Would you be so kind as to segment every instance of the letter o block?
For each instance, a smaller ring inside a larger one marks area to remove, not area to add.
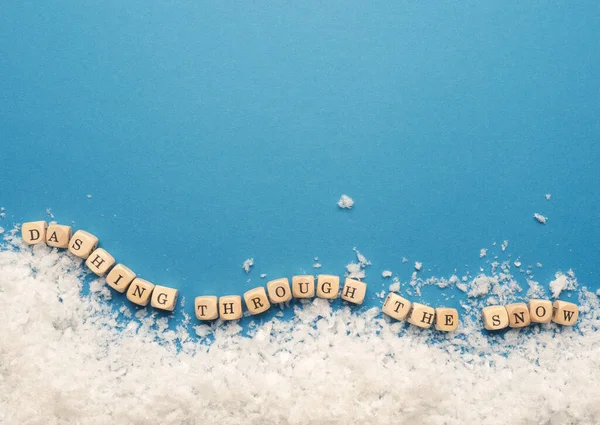
[[[111,287],[118,292],[122,293],[126,291],[129,286],[136,277],[135,273],[127,267],[122,264],[117,264],[108,274],[106,277],[106,283]]]
[[[250,313],[254,315],[259,314],[264,312],[270,308],[270,303],[267,297],[264,287],[256,287],[244,293],[244,298],[247,308]]]
[[[135,278],[129,287],[126,295],[128,300],[135,304],[142,306],[147,306],[150,300],[151,295],[155,285],[148,281],[139,278]]]
[[[457,310],[453,308],[436,308],[435,311],[436,320],[435,321],[435,326],[436,330],[447,332],[455,331],[458,327],[459,323],[459,315]]]
[[[316,293],[317,297],[327,299],[336,299],[338,296],[340,284],[339,276],[327,275],[319,275],[317,279],[317,284]]]
[[[151,306],[155,308],[167,311],[174,311],[178,297],[178,290],[176,289],[158,285],[157,284],[152,292],[151,301]]]
[[[38,244],[46,241],[46,237],[47,223],[44,221],[36,221],[34,222],[27,222],[22,224],[21,229],[22,234],[22,238],[25,244],[30,245]]]
[[[69,242],[72,236],[72,228],[69,226],[52,223],[50,223],[46,231],[46,244],[49,246],[59,248],[68,248]]]
[[[346,301],[359,305],[363,303],[366,293],[367,285],[366,283],[348,278],[346,278],[343,289],[342,288],[341,298]]]
[[[382,309],[383,313],[395,319],[400,320],[404,319],[410,311],[411,306],[411,302],[395,293],[390,292],[386,298],[383,305]]]
[[[573,326],[577,321],[579,312],[577,304],[558,300],[553,303],[553,314],[552,321],[558,324],[568,326]]]
[[[215,296],[200,296],[195,298],[195,312],[197,319],[205,321],[217,319],[219,317],[218,298]]]
[[[538,323],[551,323],[552,319],[553,308],[551,300],[546,300],[534,299],[529,301],[529,313],[531,322]]]
[[[225,321],[236,320],[240,319],[242,316],[242,303],[240,295],[231,295],[229,296],[223,296],[219,298],[219,310],[220,318]]]
[[[407,321],[412,324],[418,327],[425,328],[429,328],[433,325],[434,321],[435,313],[435,309],[431,307],[418,303],[413,303],[412,308],[408,316]]]
[[[509,323],[508,312],[504,306],[489,306],[482,309],[482,317],[484,324],[485,330],[499,330],[508,327]]]
[[[281,278],[272,280],[267,283],[267,287],[269,298],[272,303],[284,303],[290,301],[292,298],[292,294],[289,282],[287,278]]]
[[[113,256],[103,249],[102,248],[98,248],[87,258],[86,263],[87,267],[94,273],[99,276],[104,276],[109,269],[115,264],[115,260]]]
[[[308,275],[303,275],[299,276],[292,276],[292,293],[294,298],[313,298],[315,295],[315,281],[314,276]]]
[[[531,321],[528,306],[524,303],[516,303],[512,304],[505,305],[509,320],[509,327],[514,328],[521,328],[530,325]]]
[[[98,244],[98,238],[95,236],[87,232],[82,230],[78,230],[72,237],[69,243],[69,252],[78,257],[83,259],[87,259],[90,255],[96,248]]]

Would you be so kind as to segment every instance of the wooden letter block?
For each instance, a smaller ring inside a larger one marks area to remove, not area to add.
[[[346,278],[345,281],[341,296],[342,299],[349,302],[360,305],[364,300],[366,293],[367,286],[366,283],[348,278]]]
[[[174,311],[178,297],[178,290],[164,286],[156,285],[152,291],[151,302],[151,306],[155,308],[164,310],[169,311]]]
[[[87,259],[90,255],[96,248],[98,243],[98,238],[91,234],[87,232],[82,230],[78,230],[72,237],[69,243],[69,252],[78,257],[83,259]]]
[[[404,319],[408,314],[410,310],[411,306],[411,302],[395,293],[390,292],[384,302],[382,309],[383,313],[395,319],[400,320]]]
[[[250,313],[254,315],[259,314],[264,312],[270,308],[270,303],[267,297],[264,287],[256,287],[244,293],[244,298],[247,308]]]
[[[508,313],[504,306],[489,306],[482,309],[482,317],[484,324],[485,329],[490,330],[498,330],[506,328],[509,324]]]
[[[340,282],[339,276],[327,275],[319,275],[317,279],[317,284],[316,293],[317,297],[327,299],[334,299],[338,297]]]
[[[454,331],[458,328],[459,322],[459,318],[458,311],[453,308],[436,308],[435,311],[436,320],[435,321],[435,328],[440,331],[450,332]]]
[[[47,223],[44,221],[37,221],[33,222],[29,222],[23,223],[21,228],[22,234],[22,238],[25,244],[30,245],[39,244],[37,243],[45,242],[46,238]]]
[[[48,226],[46,233],[46,244],[49,246],[59,248],[67,248],[70,240],[72,236],[72,228],[69,226],[52,223]]]
[[[109,269],[115,264],[115,260],[113,256],[103,249],[102,248],[98,248],[89,256],[86,262],[87,267],[94,273],[99,276],[104,276]]]
[[[553,308],[551,300],[534,299],[529,301],[529,310],[531,322],[538,323],[550,323],[552,319]]]
[[[416,326],[423,328],[429,328],[433,325],[434,321],[435,313],[435,309],[431,307],[418,303],[413,303],[412,308],[408,316],[408,322]]]
[[[525,303],[515,303],[513,304],[509,304],[505,306],[508,315],[509,321],[509,327],[514,328],[520,328],[528,326],[531,322],[530,318],[529,309]]]
[[[106,277],[106,281],[108,285],[118,292],[122,293],[125,292],[131,283],[136,277],[136,274],[131,270],[122,264],[117,264],[108,274]]]
[[[154,284],[148,281],[139,278],[135,278],[129,287],[126,295],[128,300],[138,305],[143,306],[147,306],[154,288]]]
[[[287,278],[281,278],[272,280],[267,283],[267,287],[269,298],[272,303],[284,303],[290,301],[292,298],[292,294],[289,282]]]
[[[576,322],[578,318],[579,312],[577,304],[558,300],[553,303],[553,314],[552,321],[555,323],[567,326],[573,326]]]
[[[217,296],[200,296],[195,298],[195,313],[197,318],[204,321],[213,320],[217,319],[219,317],[218,300]]]
[[[315,281],[314,276],[308,275],[304,275],[300,276],[292,276],[292,293],[294,298],[313,298],[315,295]]]
[[[242,316],[242,304],[241,297],[237,295],[232,295],[230,296],[223,296],[219,298],[219,308],[220,318],[223,320],[239,320]]]

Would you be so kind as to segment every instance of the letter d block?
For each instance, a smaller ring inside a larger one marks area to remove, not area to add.
[[[314,276],[308,275],[304,275],[300,276],[292,276],[292,293],[294,298],[313,298],[315,295],[315,281]]]
[[[366,293],[367,285],[363,282],[347,278],[346,277],[343,289],[342,288],[341,298],[346,301],[359,305],[363,303]]]
[[[317,279],[317,286],[316,293],[317,297],[327,299],[336,299],[338,296],[340,285],[340,281],[339,276],[327,275],[319,275]]]
[[[136,277],[135,273],[127,267],[122,264],[117,264],[108,274],[106,277],[106,283],[118,292],[122,293],[126,291],[129,286]]]
[[[48,226],[46,233],[46,244],[49,246],[59,248],[67,248],[70,240],[72,236],[72,228],[69,226],[52,223]]]
[[[549,300],[534,299],[529,301],[529,311],[531,322],[538,323],[547,323],[551,322],[553,309],[552,302]]]
[[[115,260],[113,256],[103,249],[102,248],[98,248],[87,258],[86,263],[87,267],[94,273],[99,276],[104,276],[109,269],[115,264]]]
[[[390,292],[384,302],[382,309],[383,313],[395,319],[400,320],[404,319],[408,314],[410,310],[411,306],[411,302],[408,300],[392,292]]]
[[[422,328],[429,328],[433,325],[434,321],[435,313],[435,309],[431,307],[418,303],[413,303],[412,308],[407,319],[409,323]]]
[[[514,328],[521,328],[530,325],[531,321],[528,306],[524,303],[516,303],[512,304],[505,305],[509,320],[509,327]]]
[[[47,223],[44,221],[37,221],[33,222],[29,222],[23,223],[21,228],[22,232],[22,238],[25,244],[30,245],[38,244],[42,242],[45,242],[46,238]]]
[[[217,296],[200,296],[195,298],[195,312],[197,319],[205,321],[217,319],[219,317],[218,300]]]
[[[241,297],[237,295],[233,295],[229,296],[223,296],[219,298],[219,312],[221,320],[239,320],[242,316],[242,304]]]
[[[435,328],[440,331],[450,332],[454,331],[458,328],[459,322],[459,318],[458,311],[453,308],[436,308],[435,311],[436,320],[435,321]]]
[[[152,291],[151,302],[151,306],[155,308],[164,310],[169,311],[174,311],[178,297],[178,290],[164,286],[156,285]]]
[[[485,330],[498,330],[506,328],[509,324],[508,312],[504,306],[489,306],[482,309],[482,317],[484,324]]]
[[[128,300],[135,304],[142,306],[146,306],[149,302],[154,286],[151,282],[139,278],[135,278],[129,287],[126,295]]]
[[[254,315],[259,314],[264,312],[270,308],[270,303],[267,297],[266,290],[262,287],[258,287],[250,290],[244,293],[244,298],[246,305],[249,312]]]
[[[96,248],[98,244],[98,238],[95,236],[87,232],[82,230],[78,230],[72,237],[69,243],[69,252],[78,257],[83,259],[87,259],[90,255]]]
[[[558,300],[553,303],[553,314],[552,321],[555,323],[567,326],[573,326],[577,321],[579,312],[577,304]]]
[[[272,280],[267,283],[267,287],[269,298],[272,303],[284,303],[290,301],[292,298],[292,294],[289,282],[287,278],[281,278]]]

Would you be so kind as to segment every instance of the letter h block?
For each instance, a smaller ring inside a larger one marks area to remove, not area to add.
[[[435,313],[435,309],[431,307],[418,303],[413,303],[412,308],[409,314],[408,318],[408,322],[418,327],[425,328],[429,328],[433,325],[434,321]]]

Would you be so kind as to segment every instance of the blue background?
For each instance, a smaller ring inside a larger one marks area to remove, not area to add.
[[[277,277],[319,272],[343,275],[356,247],[368,258],[369,305],[379,305],[373,294],[384,286],[380,271],[391,268],[404,281],[409,280],[415,260],[424,262],[422,277],[474,273],[497,253],[503,259],[520,257],[525,267],[540,262],[545,266],[534,270],[536,279],[547,285],[557,270],[573,269],[581,283],[598,289],[600,250],[600,42],[600,4],[596,2],[357,2],[164,2],[158,1],[94,1],[4,2],[0,16],[0,204],[8,213],[1,226],[46,218],[45,209],[50,207],[57,220],[97,234],[103,247],[143,277],[160,284],[177,287],[188,300],[186,311],[192,313],[191,299],[198,295],[239,293]],[[356,201],[352,211],[339,210],[335,204],[343,192]],[[247,276],[240,265],[251,256],[257,264]],[[545,227],[532,220],[534,211],[550,217]],[[313,256],[318,256],[324,268],[312,270]],[[511,241],[506,253],[499,251],[502,240]],[[479,249],[490,248],[487,258],[479,259]]]

